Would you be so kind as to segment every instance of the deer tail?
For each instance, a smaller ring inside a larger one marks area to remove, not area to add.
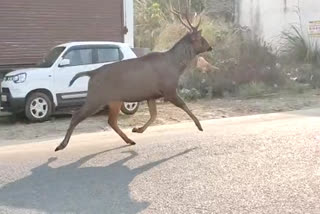
[[[81,72],[77,74],[72,78],[72,79],[69,84],[69,87],[72,86],[75,81],[79,78],[85,76],[90,76],[89,72]]]

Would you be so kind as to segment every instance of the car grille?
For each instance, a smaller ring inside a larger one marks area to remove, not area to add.
[[[6,101],[8,102],[1,102],[1,99],[0,102],[0,109],[3,108],[9,108],[10,106],[10,100],[8,98],[10,97],[7,98],[8,100]],[[1,91],[2,93],[7,95],[7,96],[9,95],[10,96],[10,92],[9,88],[2,88]]]
[[[8,81],[13,80],[13,77],[11,76],[5,76],[4,79],[4,81]]]
[[[10,93],[10,92],[9,88],[2,88],[2,93]]]

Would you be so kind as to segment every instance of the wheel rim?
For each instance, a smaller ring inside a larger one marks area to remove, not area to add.
[[[134,103],[124,103],[124,108],[125,106],[126,110],[130,111],[134,111],[136,108],[138,104],[137,102],[132,102]]]
[[[43,118],[47,115],[48,111],[48,104],[46,100],[40,97],[33,99],[30,104],[30,112],[32,116],[38,119],[42,119]]]

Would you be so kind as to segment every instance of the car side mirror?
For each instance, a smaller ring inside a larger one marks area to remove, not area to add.
[[[63,60],[59,63],[59,67],[63,67],[67,66],[71,64],[70,61],[70,59],[61,59]]]

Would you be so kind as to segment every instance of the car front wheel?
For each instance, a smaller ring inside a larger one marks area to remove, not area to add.
[[[32,122],[41,122],[45,121],[49,119],[52,113],[52,103],[49,97],[44,93],[38,92],[34,92],[36,93],[33,93],[29,96],[28,97],[26,101],[25,112],[27,118]]]
[[[121,108],[121,110],[124,114],[131,115],[136,113],[139,107],[139,102],[124,102]]]

